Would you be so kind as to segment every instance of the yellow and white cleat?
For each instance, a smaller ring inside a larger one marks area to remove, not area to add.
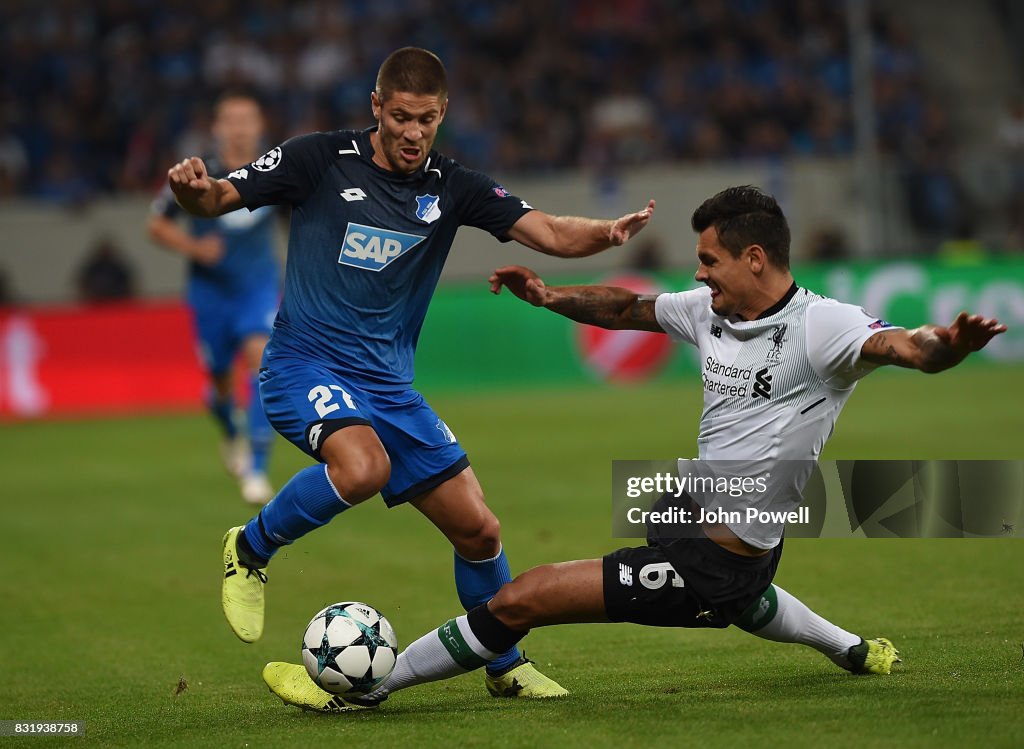
[[[891,641],[886,638],[879,637],[869,640],[865,640],[859,645],[851,648],[848,657],[851,663],[851,672],[858,674],[872,674],[889,675],[893,666],[902,662],[900,654]]]
[[[251,568],[241,564],[238,559],[236,543],[243,526],[238,526],[230,529],[223,538],[223,560],[222,605],[225,616],[232,630],[238,638],[247,643],[256,642],[262,635],[264,623],[264,589],[267,579],[264,569]]]
[[[303,665],[280,662],[269,662],[263,669],[262,678],[272,692],[286,704],[295,706],[305,710],[329,713],[351,712],[376,708],[377,703],[357,704],[342,697],[323,690],[312,681]]]
[[[568,696],[569,692],[556,682],[540,672],[534,667],[533,662],[524,657],[519,664],[497,676],[485,673],[485,685],[489,693],[494,697],[546,699]]]

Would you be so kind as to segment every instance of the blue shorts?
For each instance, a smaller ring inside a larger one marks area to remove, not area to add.
[[[270,335],[278,305],[279,294],[275,285],[265,288],[253,290],[244,295],[229,296],[196,289],[189,292],[189,302],[192,312],[193,322],[200,347],[200,355],[205,367],[211,374],[220,375],[230,371],[240,347],[245,339],[253,335]]]
[[[388,392],[366,390],[322,365],[288,358],[276,358],[260,374],[260,395],[269,421],[279,433],[310,456],[321,462],[320,447],[329,435],[347,426],[357,424],[369,425],[375,430],[391,461],[390,481],[380,491],[387,505],[393,507],[415,498],[457,475],[470,465],[468,457],[451,431],[418,392],[412,389]]]

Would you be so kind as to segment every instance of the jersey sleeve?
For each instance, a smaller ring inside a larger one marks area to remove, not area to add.
[[[272,149],[249,165],[229,173],[225,178],[237,188],[245,206],[251,210],[267,205],[301,205],[314,190],[332,163],[336,154],[332,154],[330,135],[323,133],[314,133],[295,137]]]
[[[659,295],[655,301],[655,316],[658,323],[673,340],[689,343],[696,344],[696,317],[698,312],[709,305],[708,295],[706,287],[683,292],[665,293]]]
[[[508,230],[524,215],[534,209],[527,202],[511,194],[487,175],[455,165],[455,174],[458,186],[457,201],[461,208],[460,223],[487,231],[500,241],[509,241]]]
[[[827,299],[810,306],[807,311],[806,338],[808,358],[815,371],[828,386],[838,389],[847,389],[878,366],[862,358],[861,349],[867,339],[884,329],[894,329],[898,327],[868,314],[864,308]]]

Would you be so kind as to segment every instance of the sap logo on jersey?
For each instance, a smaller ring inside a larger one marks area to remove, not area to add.
[[[425,240],[424,236],[403,233],[349,222],[338,261],[341,264],[368,270],[379,271],[395,260]]]

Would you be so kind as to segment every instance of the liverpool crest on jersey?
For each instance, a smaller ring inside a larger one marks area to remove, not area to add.
[[[771,341],[772,347],[768,354],[767,361],[770,364],[776,364],[782,361],[782,345],[786,340],[785,336],[788,325],[784,323],[773,328],[771,335]]]
[[[437,220],[441,214],[439,207],[439,196],[429,195],[416,196],[416,201],[417,205],[416,214],[417,218],[428,224]]]

